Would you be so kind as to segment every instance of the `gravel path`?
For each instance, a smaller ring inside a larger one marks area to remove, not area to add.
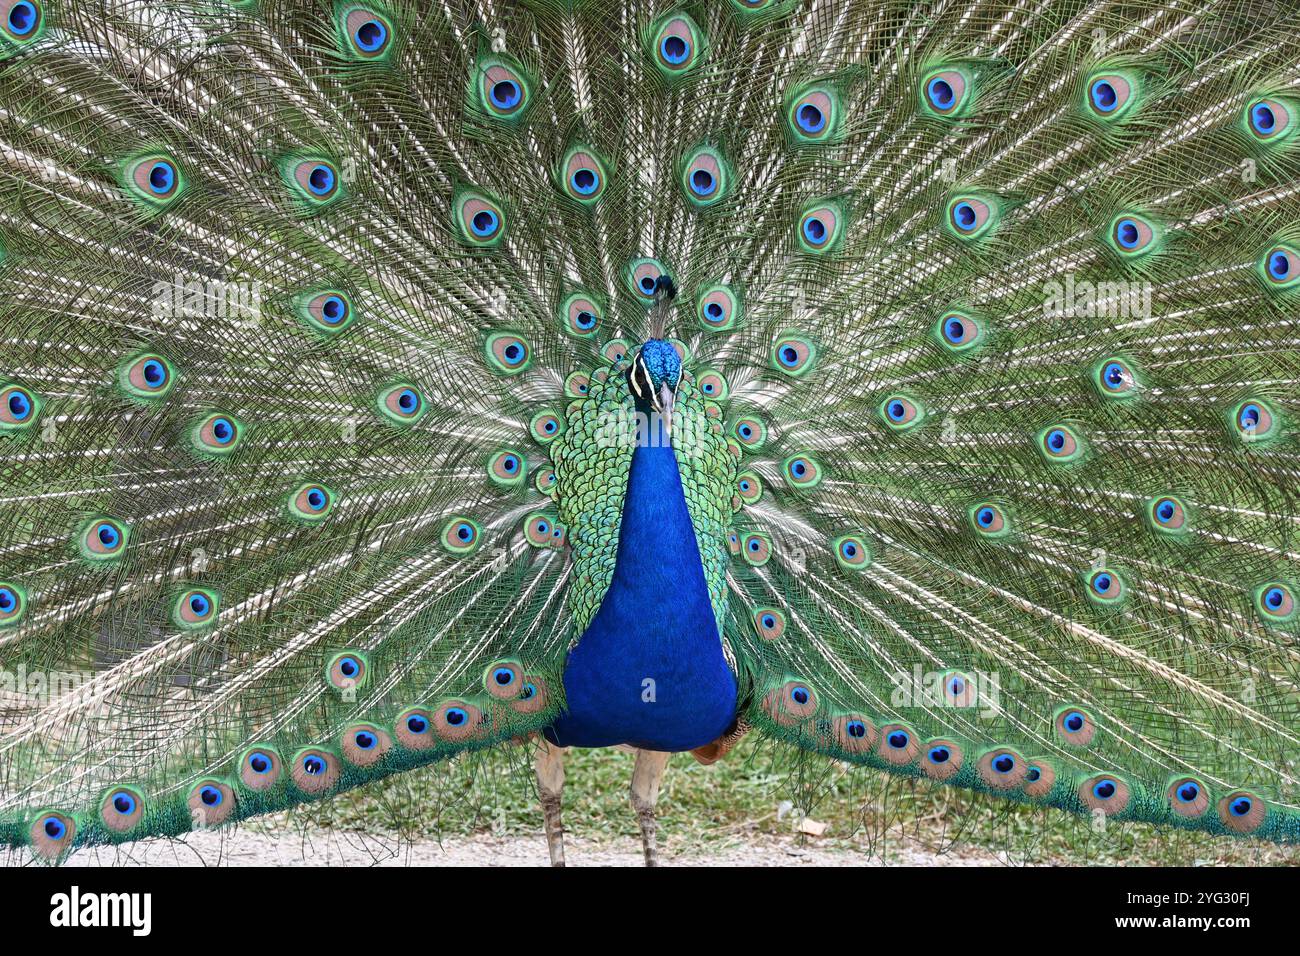
[[[288,830],[272,832],[247,829],[190,833],[182,840],[150,839],[118,847],[78,850],[64,865],[229,866],[542,866],[548,864],[544,836],[504,837],[481,835],[412,843],[374,835],[321,830]],[[864,850],[816,845],[812,840],[799,845],[794,837],[755,837],[745,842],[711,844],[707,849],[689,846],[670,846],[660,855],[663,866],[871,866],[894,865],[950,866],[1000,865],[1003,861],[991,854],[969,851],[937,854],[918,847],[889,844],[884,857]],[[597,844],[570,837],[565,840],[568,866],[642,866],[640,840],[629,838]]]

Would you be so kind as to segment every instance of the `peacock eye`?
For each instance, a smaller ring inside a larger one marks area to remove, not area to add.
[[[1278,99],[1272,98],[1264,98],[1252,102],[1246,110],[1247,126],[1252,135],[1259,140],[1267,142],[1280,140],[1289,133],[1294,120],[1290,105]]]
[[[28,39],[34,34],[41,21],[41,10],[32,0],[17,0],[8,9],[4,25],[6,31],[16,39]]]
[[[272,768],[272,761],[268,756],[260,752],[255,752],[248,757],[248,766],[254,773],[261,774],[268,773]]]
[[[130,532],[126,525],[112,518],[98,518],[86,525],[79,539],[80,549],[82,556],[92,561],[106,561],[119,557],[125,549]]]
[[[42,828],[46,835],[53,839],[57,840],[62,838],[66,831],[66,826],[62,821],[54,817],[48,817],[43,821]]]
[[[173,614],[174,623],[185,629],[193,629],[211,622],[216,618],[218,610],[218,599],[216,593],[208,590],[192,589],[181,594],[177,600]]]
[[[661,72],[670,78],[684,74],[699,63],[702,46],[702,35],[692,19],[682,12],[668,16],[659,22],[657,28],[652,28],[651,50],[655,64]]]
[[[129,191],[139,198],[156,207],[166,205],[182,191],[184,184],[180,169],[174,160],[164,155],[151,155],[136,160],[127,166],[126,184]]]
[[[444,525],[441,540],[443,548],[451,554],[466,555],[478,549],[481,543],[482,533],[479,524],[466,515],[455,515]]]
[[[1300,253],[1286,246],[1278,245],[1265,252],[1260,268],[1270,286],[1277,288],[1288,288],[1300,282]]]
[[[979,343],[983,333],[982,324],[975,318],[959,312],[952,312],[941,317],[937,325],[938,336],[940,343],[951,352],[964,352],[970,350]]]
[[[1295,595],[1290,585],[1282,582],[1270,582],[1256,590],[1255,600],[1257,608],[1266,622],[1276,624],[1287,623],[1295,617],[1296,609]]]
[[[945,746],[937,746],[929,750],[927,756],[932,763],[941,764],[948,762],[951,757],[951,751]]]
[[[414,734],[422,734],[428,730],[429,725],[427,720],[423,717],[419,715],[413,715],[407,718],[406,725],[408,730]]]
[[[353,52],[362,59],[375,59],[381,57],[388,49],[391,39],[391,28],[385,19],[373,11],[363,8],[354,8],[348,12],[344,20],[344,30],[351,44]]]
[[[1239,437],[1244,441],[1252,441],[1270,437],[1274,432],[1276,420],[1271,408],[1261,400],[1247,400],[1236,406],[1232,419]]]
[[[936,71],[929,74],[922,80],[922,92],[924,104],[932,113],[942,117],[952,117],[962,112],[967,104],[971,87],[970,77],[963,70],[950,68]]]
[[[949,206],[948,215],[949,223],[959,236],[965,238],[973,238],[984,232],[992,222],[992,206],[984,200],[970,195],[952,200]]]
[[[1108,800],[1116,794],[1118,789],[1115,781],[1108,778],[1102,778],[1094,783],[1092,790],[1093,795],[1100,800]]]
[[[1177,794],[1178,798],[1181,802],[1188,803],[1195,801],[1200,795],[1201,789],[1198,784],[1192,781],[1187,781],[1177,788]]]
[[[1128,112],[1135,101],[1137,78],[1118,73],[1107,73],[1092,77],[1087,86],[1087,102],[1093,116],[1098,119],[1109,122],[1116,120]]]
[[[372,733],[368,731],[359,731],[354,734],[353,741],[361,750],[370,750],[374,748],[378,741],[377,737]]]
[[[1157,228],[1153,222],[1135,214],[1127,214],[1115,218],[1111,223],[1108,235],[1111,248],[1122,257],[1127,258],[1142,256],[1152,252],[1157,248]]]
[[[199,791],[199,799],[205,805],[211,807],[219,806],[223,801],[224,797],[220,789],[211,785],[203,785]]]
[[[295,161],[287,169],[287,177],[291,185],[296,188],[299,197],[314,206],[321,206],[341,195],[339,178],[335,165],[324,159],[317,158]]]
[[[895,395],[886,398],[879,408],[879,412],[884,421],[893,431],[906,431],[920,424],[924,417],[924,408],[920,402],[907,396]]]
[[[500,57],[494,57],[480,63],[478,67],[479,80],[476,86],[480,107],[487,116],[502,122],[516,122],[525,114],[531,94],[531,82],[517,64]]]
[[[1086,577],[1087,585],[1087,595],[1093,602],[1103,605],[1111,605],[1120,602],[1126,595],[1126,588],[1124,580],[1116,570],[1104,568],[1090,572]]]
[[[839,110],[839,97],[836,91],[827,85],[802,89],[790,99],[786,114],[789,131],[796,143],[812,144],[824,142],[832,137],[838,124]]]
[[[1039,446],[1046,459],[1052,462],[1067,463],[1078,459],[1082,453],[1082,444],[1078,436],[1069,426],[1057,425],[1042,430],[1039,435]]]
[[[505,216],[500,204],[485,193],[466,190],[458,194],[453,203],[456,223],[462,240],[470,245],[485,248],[497,245],[505,235]]]
[[[681,179],[686,197],[694,206],[701,208],[709,207],[721,201],[728,192],[731,176],[726,160],[718,150],[707,147],[701,147],[688,157],[683,164]]]
[[[0,628],[17,624],[25,614],[26,600],[26,593],[16,585],[5,583],[0,583]]]
[[[887,735],[886,739],[889,746],[894,749],[899,750],[906,748],[910,741],[909,735],[905,732],[900,730],[896,730]]]
[[[803,213],[799,222],[798,238],[803,249],[811,253],[823,253],[837,245],[841,234],[842,220],[841,211],[838,206],[827,203],[820,203],[807,208]]]
[[[706,329],[715,331],[728,329],[734,326],[740,317],[740,300],[729,286],[715,285],[706,289],[701,293],[697,302],[697,316],[701,325]]]

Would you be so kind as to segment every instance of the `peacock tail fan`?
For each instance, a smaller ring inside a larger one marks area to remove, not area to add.
[[[1069,811],[1290,842],[1300,836],[1295,790],[1300,749],[1297,381],[1300,377],[1300,40],[1285,9],[1242,2],[879,2],[536,0],[529,2],[0,0],[0,837],[55,859],[74,846],[189,831],[300,803],[459,753],[516,743],[550,724],[563,707],[564,656],[609,589],[636,423],[627,372],[639,342],[665,334],[684,361],[672,439],[720,633],[742,689],[742,719],[768,738],[841,761]]]

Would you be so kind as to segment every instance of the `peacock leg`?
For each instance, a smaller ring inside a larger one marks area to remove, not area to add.
[[[552,867],[564,867],[563,827],[561,821],[561,801],[564,782],[563,749],[543,740],[539,744],[535,764],[550,859]]]
[[[657,867],[656,825],[655,810],[661,780],[671,754],[667,752],[638,750],[636,758],[630,791],[632,805],[637,814],[642,834],[645,862],[648,867]]]

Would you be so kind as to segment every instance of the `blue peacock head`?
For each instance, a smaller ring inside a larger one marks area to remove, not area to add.
[[[651,320],[651,336],[639,348],[628,374],[628,382],[639,412],[659,414],[666,430],[671,427],[671,417],[676,391],[681,379],[682,371],[681,357],[674,346],[663,337],[668,305],[675,296],[676,288],[671,277],[665,274],[658,277],[654,296],[655,300]]]

